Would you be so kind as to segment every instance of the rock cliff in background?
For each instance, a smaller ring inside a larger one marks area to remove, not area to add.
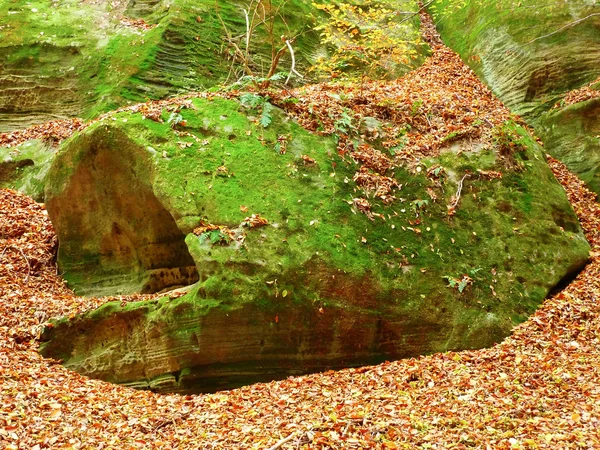
[[[0,133],[60,118],[81,117],[88,118],[129,103],[161,98],[178,93],[207,89],[226,81],[230,68],[223,44],[223,27],[215,12],[214,0],[176,0],[170,3],[132,1],[128,4],[106,1],[84,3],[66,0],[57,7],[41,1],[0,3],[0,16],[11,19],[0,26]],[[317,34],[308,31],[310,14],[313,9],[310,3],[296,0],[289,2],[283,13],[292,34],[299,35],[296,45],[298,49],[297,59],[299,68],[306,67],[311,54],[318,42]],[[243,33],[245,25],[240,2],[223,2],[219,13],[233,34]],[[253,43],[258,54],[267,55],[265,37],[259,30]],[[145,18],[148,23],[132,21],[128,15]],[[286,32],[281,23],[275,31],[278,37]],[[282,67],[289,68],[289,55],[282,59]],[[264,63],[265,56],[256,63]]]
[[[393,175],[398,190],[388,206],[374,200],[369,216],[361,212],[353,179],[358,163],[337,153],[333,140],[308,133],[275,109],[272,123],[264,128],[257,118],[261,112],[218,97],[169,106],[162,111],[162,123],[145,118],[141,112],[124,112],[95,124],[65,143],[53,164],[46,189],[47,207],[60,241],[59,265],[69,283],[80,292],[120,293],[139,290],[154,291],[199,280],[184,297],[127,304],[111,303],[83,316],[58,321],[43,335],[42,354],[63,360],[67,367],[99,379],[162,391],[205,391],[294,374],[356,365],[452,349],[479,348],[498,342],[531,313],[555,285],[585,264],[589,248],[564,193],[546,165],[542,150],[523,129],[509,122],[502,129],[514,150],[509,165],[493,146],[467,146],[456,154],[450,147],[437,158],[422,161],[417,172],[395,167]],[[466,172],[460,205],[451,218],[446,207]]]
[[[479,75],[502,101],[515,112],[524,116],[536,129],[546,144],[546,151],[563,162],[589,184],[590,188],[600,193],[600,174],[599,161],[600,147],[598,110],[595,101],[551,111],[551,107],[569,92],[598,78],[600,74],[600,3],[582,0],[542,4],[532,1],[471,2],[460,8],[452,7],[448,0],[437,0],[435,6],[437,23],[443,38]]]
[[[494,2],[469,2],[460,7],[452,6],[450,0],[437,0],[434,7],[437,26],[445,42],[459,54],[491,88],[496,95],[513,111],[528,118],[534,119],[542,112],[548,109],[567,92],[595,79],[600,75],[600,16],[594,14],[600,12],[598,3],[583,0],[564,2],[552,2],[542,5],[532,0],[521,1],[505,0]]]
[[[555,157],[561,160],[589,186],[595,193],[600,193],[600,96],[591,99],[551,110],[541,116],[536,130],[544,141],[547,149]]]

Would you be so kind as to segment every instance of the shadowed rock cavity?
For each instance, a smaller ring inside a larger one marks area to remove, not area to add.
[[[145,149],[135,146],[118,128],[102,134],[100,138],[95,134],[77,139],[70,146],[77,146],[74,159],[68,160],[59,154],[58,174],[51,175],[47,193],[47,208],[59,238],[58,265],[68,282],[79,294],[94,295],[141,292],[154,293],[167,288],[191,284],[198,280],[196,267],[184,241],[185,237],[170,214],[155,196],[152,189],[151,164],[146,164]]]

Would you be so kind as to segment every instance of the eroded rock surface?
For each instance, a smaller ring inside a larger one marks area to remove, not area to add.
[[[500,340],[529,315],[560,280],[577,272],[587,261],[589,248],[564,193],[548,169],[543,152],[525,130],[508,122],[502,128],[517,150],[508,157],[492,145],[468,145],[421,162],[423,170],[411,171],[397,166],[391,174],[399,185],[390,205],[373,198],[370,214],[363,214],[355,200],[358,188],[353,179],[361,163],[339,155],[332,140],[310,134],[275,109],[272,123],[266,129],[256,119],[257,112],[229,99],[198,99],[162,113],[162,123],[143,118],[141,113],[125,112],[93,125],[64,145],[52,168],[46,193],[48,210],[60,238],[59,265],[72,285],[81,291],[101,289],[106,292],[134,285],[154,267],[185,266],[191,254],[200,280],[185,297],[127,304],[112,303],[80,317],[62,320],[44,332],[42,354],[63,360],[66,366],[90,376],[159,391],[198,392],[284,376],[447,350],[486,347]],[[447,207],[461,182],[463,195],[454,215],[449,217]],[[428,168],[438,168],[436,176],[428,176]],[[178,249],[164,251],[163,242]],[[471,281],[459,288],[464,275]],[[176,253],[182,260],[170,261]]]
[[[3,187],[16,189],[32,197],[37,201],[42,202],[44,198],[44,188],[46,175],[56,151],[52,145],[38,140],[31,140],[13,148],[0,148],[0,186]]]
[[[436,2],[437,23],[442,36],[449,46],[459,53],[464,59],[492,89],[497,96],[512,110],[534,120],[540,113],[549,108],[565,93],[597,78],[600,73],[598,62],[600,58],[600,18],[597,3],[581,0],[541,5],[533,0],[517,2],[506,0],[495,2],[471,2],[459,7],[446,0],[440,0]]]
[[[537,129],[551,154],[562,161],[588,185],[590,189],[600,194],[600,97],[560,108],[551,110],[541,117]]]
[[[0,133],[20,129],[33,124],[74,117],[91,118],[116,107],[185,92],[203,90],[224,82],[230,71],[230,62],[224,53],[223,38],[225,30],[220,20],[227,24],[228,29],[234,36],[246,29],[242,11],[236,2],[222,2],[218,17],[213,0],[177,0],[168,3],[157,1],[112,2],[103,0],[83,3],[72,0],[64,0],[58,8],[38,0],[30,2],[3,2],[0,6],[0,17],[9,18],[0,27]],[[296,44],[298,69],[307,66],[307,59],[318,43],[317,34],[309,31],[305,18],[314,10],[310,3],[295,0],[284,12],[285,24],[277,22],[276,36],[289,32],[299,36]],[[257,65],[268,65],[270,52],[263,29],[257,29],[252,44],[252,50],[265,57],[257,59]],[[289,54],[281,62],[289,67]],[[147,22],[137,23],[133,19],[141,17]]]
[[[453,6],[446,0],[436,1],[438,23],[443,38],[478,74],[511,110],[526,117],[544,141],[547,152],[562,161],[588,184],[591,189],[600,193],[598,109],[595,101],[553,109],[554,105],[569,92],[595,80],[600,74],[600,9],[598,3],[582,0],[541,5],[533,1],[471,2],[460,7]]]
[[[103,126],[74,138],[54,162],[54,171],[49,176],[47,206],[61,242],[58,258],[60,269],[64,271],[67,279],[82,293],[113,293],[156,292],[168,287],[186,285],[198,281],[194,263],[184,242],[185,236],[178,228],[174,220],[152,191],[152,165],[146,149],[132,144],[121,130]]]

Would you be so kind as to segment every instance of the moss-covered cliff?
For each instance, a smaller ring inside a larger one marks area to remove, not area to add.
[[[177,93],[207,89],[225,81],[231,71],[223,38],[225,33],[221,18],[233,35],[242,33],[246,29],[241,2],[220,2],[217,9],[213,0],[161,2],[81,2],[62,0],[52,5],[42,1],[22,2],[0,1],[0,16],[10,20],[0,26],[0,132],[21,128],[36,123],[75,116],[90,117],[128,103],[160,98]],[[318,35],[310,31],[312,7],[310,3],[294,0],[282,8],[282,18],[276,22],[275,35],[290,34],[297,37],[297,66],[304,69],[309,63],[312,52],[318,44]],[[270,55],[264,29],[258,28],[253,39],[252,49],[257,55],[255,64],[265,64]],[[289,69],[289,55],[284,55],[281,64]],[[131,20],[142,16],[146,22]]]
[[[470,2],[460,6],[449,0],[438,0],[433,5],[439,29],[444,39],[477,73],[503,102],[515,112],[524,116],[536,129],[545,142],[547,152],[564,162],[594,190],[600,194],[598,156],[600,149],[599,129],[600,123],[594,101],[553,109],[554,105],[569,92],[597,79],[600,74],[600,11],[598,3],[581,0],[565,2],[550,2],[542,5],[533,1]]]
[[[583,0],[564,2],[549,2],[542,5],[532,0],[521,1],[505,0],[494,2],[468,2],[458,6],[452,0],[437,0],[433,7],[437,26],[445,42],[462,56],[465,60],[507,106],[517,113],[532,118],[551,107],[565,93],[597,78],[600,73],[600,41],[598,7],[595,3]]]

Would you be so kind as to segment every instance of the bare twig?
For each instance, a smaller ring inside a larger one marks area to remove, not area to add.
[[[465,174],[460,181],[458,185],[458,188],[455,196],[455,200],[451,206],[450,205],[451,209],[455,209],[458,205],[462,191],[463,187],[464,180],[468,177],[468,174]]]
[[[10,248],[19,252],[25,261],[27,265],[28,271],[28,273],[24,281],[26,284],[31,273],[31,266],[29,260],[21,249],[15,246],[11,245],[7,245],[0,254],[0,257],[3,257],[7,249]]]
[[[236,56],[240,59],[243,66],[244,70],[249,77],[254,75],[252,71],[249,66],[248,60],[243,52],[236,43],[223,19],[217,9],[216,14],[221,24],[226,35],[227,41],[233,46],[234,50]]]
[[[304,78],[301,74],[296,71],[295,66],[296,63],[295,58],[295,54],[290,40],[289,39],[285,41],[285,42],[289,50],[291,57],[292,62],[290,72],[285,83],[287,85],[290,80],[291,76],[294,74],[300,78]]]
[[[293,433],[287,437],[282,439],[275,444],[267,450],[275,450],[279,448],[286,443],[292,440],[296,435],[296,433]]]
[[[251,34],[250,31],[251,28],[248,10],[244,9],[243,10],[245,16],[246,24],[246,53],[247,55],[249,51],[250,39]]]
[[[414,17],[418,15],[425,10],[428,6],[432,4],[435,0],[431,0],[425,4],[421,3],[420,1],[419,8],[416,12],[404,12],[400,13],[409,15],[397,24],[401,25],[410,20]]]
[[[576,25],[592,17],[596,16],[600,16],[600,13],[592,13],[587,16],[577,20],[570,22],[556,30],[552,32],[542,36],[540,36],[529,41],[524,44],[525,45],[530,44],[536,41],[549,37],[558,33],[566,29]]]

